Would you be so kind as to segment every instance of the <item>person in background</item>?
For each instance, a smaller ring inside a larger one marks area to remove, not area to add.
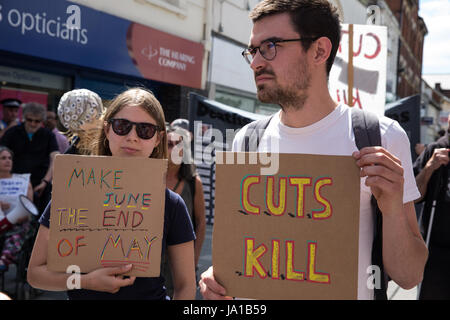
[[[416,182],[422,197],[415,202],[420,202],[424,201],[424,206],[421,219],[424,232],[424,237],[429,240],[428,246],[429,254],[429,258],[425,267],[424,276],[419,297],[420,300],[440,299],[450,299],[450,274],[448,271],[450,267],[450,162],[449,154],[450,149],[450,115],[448,119],[449,127],[443,136],[435,142],[429,144],[416,160],[414,164],[414,172],[416,176]]]
[[[102,126],[101,122],[99,119],[104,111],[102,100],[98,94],[88,89],[74,89],[64,94],[59,101],[57,114],[61,123],[68,131],[67,134],[70,140],[70,147],[64,152],[67,154],[82,154],[86,155],[91,154],[92,150],[91,142],[94,138],[98,131]]]
[[[42,127],[46,117],[46,110],[44,106],[40,104],[31,102],[23,105],[23,116],[24,122],[7,130],[0,140],[0,145],[6,146],[13,151],[14,155],[13,162],[13,173],[31,173],[31,181],[35,194],[34,201],[39,212],[43,212],[50,198],[51,190],[51,185],[53,173],[52,166],[54,158],[59,152],[58,145],[54,134],[49,129]]]
[[[192,140],[192,134],[189,130],[189,120],[181,118],[178,119],[176,119],[170,123],[170,127],[175,128],[181,128],[189,132]]]
[[[46,120],[44,124],[46,128],[52,131],[57,141],[60,153],[64,153],[68,148],[69,147],[69,143],[67,137],[60,132],[57,128],[57,122],[56,113],[52,111],[47,111],[47,113]]]
[[[3,109],[2,108],[3,117],[1,121],[0,122],[0,138],[1,138],[6,130],[16,125],[20,124],[20,122],[18,118],[18,113],[21,103],[22,102],[18,99],[9,98],[7,99],[3,99],[0,103],[2,105]]]
[[[205,211],[205,206],[202,181],[197,173],[190,154],[190,132],[182,127],[174,126],[172,122],[167,131],[168,137],[168,148],[169,162],[166,180],[167,188],[179,194],[185,202],[193,224],[196,237],[194,244],[194,256],[196,271],[198,265],[202,247],[204,242],[206,226]],[[169,296],[173,290],[172,280],[169,263],[166,256],[165,258],[163,272],[166,281],[166,285]]]
[[[161,159],[167,158],[167,139],[163,109],[159,102],[150,91],[139,88],[132,88],[122,93],[113,100],[103,117],[103,126],[94,142],[96,155],[123,157],[141,157]],[[195,299],[195,277],[193,244],[195,237],[189,215],[183,200],[180,196],[166,188],[163,237],[162,242],[162,257],[167,249],[173,274],[174,290],[173,299]],[[85,274],[81,274],[81,289],[68,290],[68,295],[70,300],[125,299],[160,300],[167,299],[163,276],[148,278],[124,277],[134,266],[130,264],[125,266],[118,267],[100,268]],[[46,209],[40,220],[40,226],[28,268],[28,282],[34,287],[46,290],[59,291],[67,291],[67,280],[70,274],[50,271],[47,264],[47,257],[50,221],[50,204]]]
[[[19,204],[19,195],[25,195],[31,200],[33,200],[33,190],[30,181],[30,174],[18,174],[12,173],[13,161],[13,152],[8,148],[0,145],[0,219],[5,218],[6,223],[6,216]],[[5,239],[2,250],[0,253],[0,271],[6,271],[9,265],[16,262],[17,255],[21,248],[26,235],[30,229],[29,217],[17,221],[5,234]],[[9,187],[13,184],[13,188]]]

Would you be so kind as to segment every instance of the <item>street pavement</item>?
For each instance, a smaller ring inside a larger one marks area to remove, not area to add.
[[[199,260],[198,276],[212,265],[212,233],[213,225],[207,225],[205,239],[202,249],[201,256]],[[36,300],[66,300],[67,296],[65,292],[53,292],[37,290],[30,290],[29,286],[25,283],[25,296],[21,298]],[[405,290],[400,288],[392,280],[389,283],[387,296],[389,300],[416,300],[417,292],[417,287],[410,290]],[[11,297],[16,298],[16,286],[15,277],[16,271],[15,266],[10,266],[9,270],[5,275],[5,290]],[[201,295],[197,289],[196,299],[202,299]]]

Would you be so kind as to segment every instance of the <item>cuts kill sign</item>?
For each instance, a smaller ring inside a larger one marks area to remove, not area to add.
[[[357,299],[360,183],[359,170],[352,157],[288,154],[279,154],[279,170],[276,175],[262,176],[260,172],[261,166],[257,164],[217,164],[216,175],[215,220],[213,235],[213,261],[215,278],[226,288],[228,296],[262,299]],[[225,158],[229,159],[237,156],[227,153]]]

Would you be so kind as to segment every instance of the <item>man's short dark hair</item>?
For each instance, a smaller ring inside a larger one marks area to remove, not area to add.
[[[296,31],[303,37],[313,38],[325,36],[332,42],[332,49],[326,65],[327,76],[329,74],[339,47],[341,35],[341,28],[337,9],[327,0],[263,0],[255,6],[255,8],[250,12],[249,17],[255,22],[265,17],[286,12],[290,14],[292,23]],[[306,52],[312,43],[312,41],[301,41],[303,48]]]

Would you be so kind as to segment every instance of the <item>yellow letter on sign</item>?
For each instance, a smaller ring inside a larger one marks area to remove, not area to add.
[[[256,215],[260,214],[260,208],[250,203],[249,196],[249,190],[251,185],[260,183],[260,176],[253,176],[249,175],[244,178],[242,182],[241,189],[241,202],[243,210],[248,213]]]
[[[244,251],[245,249],[245,277],[254,277],[254,268],[262,279],[267,278],[267,273],[264,269],[259,261],[260,258],[264,255],[267,250],[266,245],[262,244],[255,249],[254,250],[254,245],[255,241],[254,238],[245,238]]]

